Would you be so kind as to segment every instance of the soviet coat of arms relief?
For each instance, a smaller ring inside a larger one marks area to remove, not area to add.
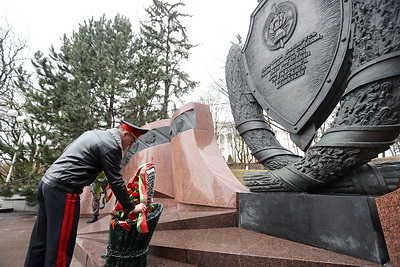
[[[399,1],[360,0],[290,1],[269,0],[260,2],[251,16],[251,23],[246,42],[243,46],[233,45],[227,57],[226,78],[232,111],[237,129],[259,162],[269,169],[269,171],[245,174],[244,179],[251,192],[276,191],[319,192],[382,195],[399,188],[399,175],[395,175],[399,165],[395,162],[371,164],[371,160],[388,149],[400,133],[399,97],[400,73],[400,32]],[[297,156],[280,145],[263,116],[264,111],[289,131],[295,144],[306,152],[304,157]],[[317,143],[310,145],[315,133],[340,101],[340,106],[331,128],[326,131]]]

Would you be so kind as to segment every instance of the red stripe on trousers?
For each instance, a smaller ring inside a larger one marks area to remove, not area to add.
[[[63,219],[62,228],[58,249],[57,259],[57,263],[56,266],[58,267],[62,267],[66,266],[66,254],[67,248],[70,238],[70,234],[72,230],[73,225],[74,213],[75,205],[77,196],[73,194],[68,193],[67,196]]]

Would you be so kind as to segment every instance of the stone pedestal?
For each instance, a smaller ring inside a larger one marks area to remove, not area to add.
[[[380,197],[376,199],[376,203],[386,243],[390,260],[393,266],[400,266],[400,188],[395,191]]]
[[[239,193],[239,227],[265,234],[321,248],[377,263],[383,264],[389,261],[388,254],[376,206],[375,197],[369,196],[325,195],[315,195],[303,193]]]
[[[170,120],[164,120],[146,125],[142,127],[152,130],[138,138],[137,147],[132,146],[127,153],[131,155],[122,171],[125,181],[129,181],[132,174],[138,167],[147,162],[151,162],[155,164],[157,176],[155,184],[155,197],[162,197],[171,199],[179,203],[212,207],[229,208],[236,208],[237,199],[236,192],[248,192],[247,188],[234,176],[222,156],[215,138],[212,118],[209,106],[197,103],[188,103],[175,112]]]

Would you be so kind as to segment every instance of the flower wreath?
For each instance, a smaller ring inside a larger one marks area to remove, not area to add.
[[[141,213],[128,212],[124,210],[120,202],[117,202],[111,214],[111,225],[114,231],[117,225],[118,225],[125,229],[125,230],[130,231],[132,226],[136,224],[136,228],[139,233],[148,233],[147,220],[146,218],[147,214],[152,212],[155,208],[152,204],[154,191],[153,190],[155,178],[155,168],[153,163],[146,163],[138,168],[135,172],[132,178],[126,187],[130,197],[132,201],[136,204],[143,203],[148,207],[145,212]]]

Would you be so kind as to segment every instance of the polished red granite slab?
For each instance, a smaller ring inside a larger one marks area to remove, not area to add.
[[[89,234],[96,233],[105,232],[108,234],[110,223],[111,216],[105,216],[104,217],[100,219],[96,222],[88,224],[85,225],[87,226],[82,226],[78,231],[78,235],[83,234]]]
[[[380,220],[381,222],[383,232],[388,251],[389,256],[391,264],[395,267],[400,266],[400,189],[397,190],[380,197],[376,199],[376,203]]]
[[[175,206],[173,207],[165,207],[159,220],[156,230],[190,229],[211,228],[232,227],[236,226],[236,209],[223,209],[204,207],[203,210],[195,209],[197,210],[180,210]],[[108,233],[110,225],[110,216],[106,216],[94,223],[88,224],[79,228],[78,235],[98,233]]]
[[[91,233],[93,234],[81,235],[77,238],[74,253],[75,256],[83,266],[88,267],[97,267],[104,266],[105,261],[102,257],[103,254],[105,254],[108,242],[108,233],[103,233],[95,234]]]
[[[197,229],[173,231],[156,231],[151,242],[151,254],[162,257],[184,260],[187,263],[199,266],[214,266],[217,261],[219,266],[380,266],[380,265],[348,256],[290,241],[261,234],[251,231],[234,227],[230,227],[221,229],[217,228],[211,229]]]
[[[181,210],[176,207],[169,207],[164,209],[149,247],[148,258],[148,267],[157,266],[274,266],[322,266],[326,267],[333,266],[381,266],[370,262],[318,248],[234,227],[236,220],[232,209],[226,209],[190,210],[190,206]],[[97,267],[103,266],[105,261],[101,256],[105,253],[108,242],[109,219],[105,217],[102,220],[79,229],[75,255],[84,266]]]
[[[81,266],[90,267],[101,267],[105,265],[106,260],[102,256],[105,252],[107,239],[107,235],[103,234],[95,236],[92,237],[88,236],[82,237],[77,241],[77,245],[74,253],[76,257],[80,259]],[[177,267],[184,267],[197,266],[190,264],[179,261],[175,261],[170,259],[158,257],[153,255],[147,255],[147,267],[166,267],[170,266]]]

